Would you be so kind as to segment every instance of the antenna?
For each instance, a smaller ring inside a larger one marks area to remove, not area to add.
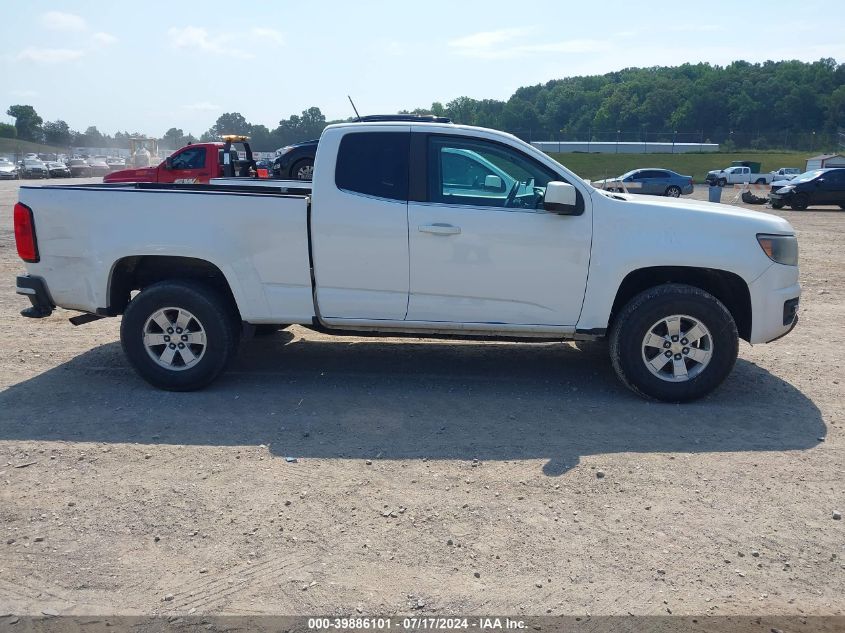
[[[350,103],[356,115],[358,121],[362,120],[353,101],[351,98],[351,96],[347,95]]]

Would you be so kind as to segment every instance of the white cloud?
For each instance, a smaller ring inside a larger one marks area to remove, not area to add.
[[[84,52],[80,50],[68,49],[59,49],[27,47],[16,55],[17,61],[28,61],[47,64],[56,63],[62,63],[77,60],[84,56]]]
[[[115,44],[119,39],[113,35],[109,33],[103,32],[96,32],[92,37],[95,43],[105,46]]]
[[[401,42],[397,41],[390,41],[383,46],[382,52],[387,55],[396,57],[405,55],[405,48]]]
[[[41,15],[40,19],[42,26],[50,30],[65,31],[84,31],[87,27],[86,21],[80,16],[74,14],[57,11],[50,11]]]
[[[278,46],[284,45],[284,37],[282,33],[272,28],[267,28],[257,27],[252,29],[251,34],[254,39],[260,40],[264,43],[272,44]]]
[[[240,59],[250,59],[255,56],[249,52],[227,45],[233,39],[233,35],[219,36],[213,36],[206,28],[191,26],[180,28],[173,27],[167,31],[172,47],[179,49],[194,50],[202,52],[228,56]]]
[[[530,32],[530,29],[520,28],[509,28],[500,30],[481,32],[462,37],[449,42],[449,46],[456,49],[463,54],[472,55],[478,52],[486,52],[491,50],[495,46],[526,35]]]
[[[221,106],[207,102],[198,102],[191,104],[183,105],[182,107],[189,110],[200,111],[219,111],[221,108]]]
[[[605,40],[585,39],[578,39],[541,43],[518,43],[531,33],[533,29],[521,28],[509,28],[500,30],[476,33],[450,41],[448,45],[458,54],[481,59],[507,59],[531,55],[555,53],[593,53],[607,50],[611,47],[611,43]]]

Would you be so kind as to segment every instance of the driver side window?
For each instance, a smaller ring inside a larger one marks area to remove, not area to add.
[[[430,202],[456,205],[518,209],[536,209],[540,205],[547,183],[560,177],[515,149],[496,143],[458,137],[431,135],[428,140],[428,198]]]
[[[205,165],[205,158],[206,152],[205,148],[196,147],[185,150],[172,158],[172,163],[173,169],[202,169]]]

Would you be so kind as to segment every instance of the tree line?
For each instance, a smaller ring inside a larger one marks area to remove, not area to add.
[[[429,107],[402,111],[447,116],[457,123],[477,125],[509,131],[529,140],[674,140],[715,141],[729,146],[739,139],[750,139],[742,146],[784,146],[792,138],[828,135],[832,139],[845,127],[845,66],[829,58],[813,62],[787,61],[756,63],[737,61],[725,66],[702,63],[670,67],[630,68],[601,75],[571,77],[519,88],[508,100],[478,99],[463,96],[446,103],[435,102]],[[248,122],[240,113],[224,113],[198,140],[211,140],[224,133],[251,135],[254,149],[268,151],[296,142],[318,137],[328,123],[318,107],[313,107],[281,121],[274,129]],[[47,142],[55,145],[124,146],[125,132],[105,136],[92,126],[82,133],[70,130],[64,121],[43,122],[31,106],[15,105],[6,113],[15,118],[15,125],[0,124],[0,135]],[[175,149],[195,139],[178,128],[170,128],[163,136],[164,145]]]

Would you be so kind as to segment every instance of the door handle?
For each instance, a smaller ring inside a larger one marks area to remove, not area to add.
[[[428,225],[421,225],[417,228],[420,232],[429,233],[437,235],[455,235],[461,233],[461,228],[453,225],[440,223],[435,223]]]

